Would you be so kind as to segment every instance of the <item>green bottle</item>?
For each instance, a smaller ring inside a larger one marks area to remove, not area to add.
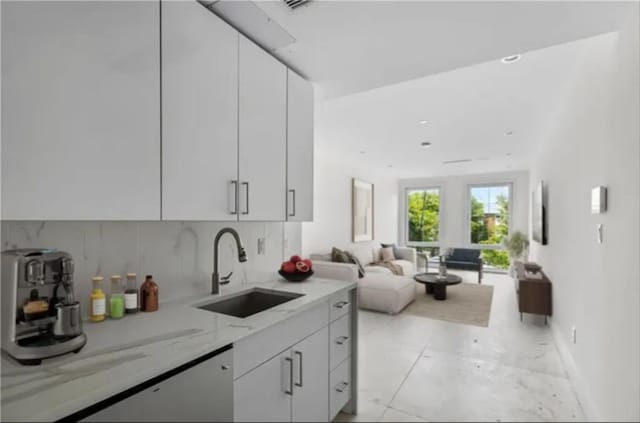
[[[109,307],[110,317],[113,319],[121,319],[124,315],[124,296],[121,290],[120,286],[121,276],[117,275],[113,275],[111,278],[111,293],[109,301]]]

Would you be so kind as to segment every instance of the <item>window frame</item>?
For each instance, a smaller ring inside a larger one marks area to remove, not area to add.
[[[432,186],[423,186],[405,187],[403,199],[404,221],[404,237],[406,246],[411,247],[440,247],[441,240],[443,235],[442,231],[443,227],[443,188],[439,185],[434,185]],[[427,191],[429,190],[437,190],[439,198],[438,223],[438,240],[426,242],[422,241],[409,241],[409,228],[408,205],[408,196],[410,191]]]
[[[513,219],[514,189],[513,191],[514,183],[512,182],[493,182],[489,183],[467,184],[467,193],[465,213],[465,222],[466,220],[465,228],[466,238],[468,247],[491,250],[502,250],[505,248],[500,244],[487,244],[473,243],[471,240],[471,199],[472,195],[471,192],[473,188],[483,188],[502,187],[507,186],[509,189],[508,202],[509,206],[508,215],[508,234],[510,235],[513,230]]]

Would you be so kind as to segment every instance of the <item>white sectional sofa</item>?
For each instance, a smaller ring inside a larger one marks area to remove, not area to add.
[[[416,251],[412,248],[397,247],[397,253],[398,257],[393,263],[402,267],[404,275],[394,275],[391,270],[371,264],[380,261],[381,244],[376,242],[356,243],[353,247],[344,249],[356,256],[365,269],[365,274],[363,278],[358,278],[358,269],[355,264],[339,263],[331,262],[331,253],[310,255],[313,265],[315,275],[323,278],[353,281],[358,283],[358,300],[360,308],[373,310],[392,314],[396,314],[403,310],[406,306],[415,300],[416,289],[413,277],[416,271]]]

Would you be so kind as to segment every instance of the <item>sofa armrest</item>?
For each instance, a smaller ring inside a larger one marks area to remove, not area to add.
[[[313,266],[314,276],[322,278],[352,282],[358,282],[358,269],[355,264],[320,261],[314,261]]]
[[[414,269],[417,265],[417,252],[415,248],[409,247],[397,247],[399,257],[395,257],[398,259],[405,260],[412,262],[414,266]]]

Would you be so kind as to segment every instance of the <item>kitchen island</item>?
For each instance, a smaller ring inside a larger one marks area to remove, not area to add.
[[[110,408],[116,409],[125,392],[138,393],[136,388],[152,382],[149,392],[155,392],[153,381],[217,351],[232,351],[233,361],[225,365],[232,375],[233,420],[301,420],[305,419],[304,409],[314,409],[304,402],[312,400],[316,407],[313,419],[331,420],[340,409],[356,413],[357,331],[356,283],[313,278],[301,283],[275,281],[226,287],[220,295],[199,295],[162,303],[159,311],[128,316],[121,320],[110,320],[99,324],[83,323],[89,341],[81,352],[50,359],[37,366],[23,366],[3,356],[1,379],[2,421],[51,421],[71,417],[75,419],[100,420],[93,417],[102,415],[108,420]],[[245,318],[240,318],[200,309],[196,307],[255,287],[304,295]],[[271,393],[274,401],[262,405],[255,399],[248,401],[254,391]],[[311,360],[304,360],[305,351],[318,351],[327,351],[304,373]],[[269,367],[277,366],[278,377],[268,378]],[[174,408],[180,409],[181,394],[172,399]],[[312,378],[312,372],[325,371],[326,375]],[[190,415],[184,410],[184,420],[193,420]],[[115,414],[132,420],[137,416]],[[216,420],[215,414],[206,419]],[[326,396],[321,391],[326,386]],[[189,389],[200,389],[194,385]]]

